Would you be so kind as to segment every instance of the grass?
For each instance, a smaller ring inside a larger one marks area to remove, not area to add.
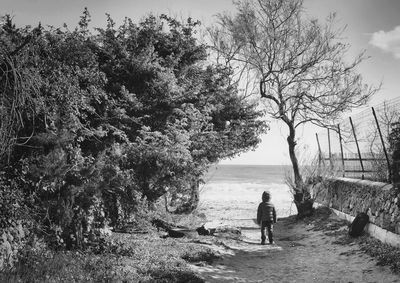
[[[210,246],[201,242],[207,238],[190,238],[186,237],[178,239],[168,238],[160,238],[160,234],[156,232],[154,227],[146,226],[149,233],[145,234],[114,233],[104,241],[84,251],[57,251],[49,249],[45,243],[39,239],[29,244],[19,255],[19,260],[14,269],[0,271],[0,282],[204,282],[201,278],[191,270],[190,264],[211,263],[217,256]],[[169,222],[193,228],[200,226],[205,220],[205,216],[195,212],[190,214],[180,215],[169,214],[164,211],[158,211],[157,216]]]
[[[86,252],[72,251],[51,251],[43,245],[26,250],[21,256],[19,262],[14,270],[0,273],[0,282],[204,282],[201,278],[192,271],[188,263],[210,262],[218,256],[207,246],[195,243],[190,239],[162,239],[155,233],[141,235],[114,233],[105,243],[103,248]]]

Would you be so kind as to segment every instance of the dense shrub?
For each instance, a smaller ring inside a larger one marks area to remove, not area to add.
[[[392,169],[391,170],[392,181],[395,185],[400,183],[400,121],[392,124],[391,131],[389,137],[389,150],[391,154],[391,165]]]
[[[122,282],[204,282],[188,267],[187,262],[209,261],[217,257],[209,248],[196,244],[182,242],[178,243],[170,239],[164,240],[155,235],[139,238],[133,235],[117,234],[102,244],[104,248],[101,253],[68,251],[55,251],[47,249],[45,242],[39,241],[30,244],[29,248],[20,253],[20,259],[14,270],[10,270],[0,273],[0,282]]]
[[[89,30],[90,14],[85,10],[77,27],[72,30],[65,28],[17,27],[7,15],[0,22],[0,117],[0,226],[2,235],[8,235],[6,230],[22,226],[45,238],[51,248],[84,248],[98,242],[109,231],[108,227],[119,227],[131,225],[132,229],[140,229],[151,219],[153,206],[163,195],[176,212],[186,212],[195,208],[198,201],[198,190],[202,175],[211,163],[252,148],[259,142],[259,135],[267,130],[255,103],[240,96],[236,85],[231,84],[232,69],[207,63],[207,47],[198,43],[195,35],[200,23],[190,18],[184,23],[164,15],[157,17],[151,15],[136,25],[129,18],[118,28],[109,16],[106,28]],[[19,241],[12,249],[18,250]]]

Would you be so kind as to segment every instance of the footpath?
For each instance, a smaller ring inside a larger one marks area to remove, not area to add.
[[[218,246],[214,246],[222,256],[211,265],[192,266],[194,270],[207,282],[386,282],[400,282],[400,275],[392,272],[389,268],[377,265],[377,260],[369,256],[361,250],[359,244],[347,235],[347,223],[339,219],[333,214],[326,213],[306,220],[296,221],[294,216],[278,220],[274,227],[274,236],[275,244],[260,246],[260,233],[257,227],[248,227],[242,230],[242,237],[238,239],[221,239]]]

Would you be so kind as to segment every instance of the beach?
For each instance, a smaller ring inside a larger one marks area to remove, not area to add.
[[[253,220],[255,219],[258,205],[261,201],[262,192],[266,190],[270,192],[272,197],[272,201],[275,205],[278,217],[284,217],[295,214],[296,210],[288,187],[285,183],[285,174],[290,171],[290,166],[258,165],[220,165],[211,168],[205,178],[205,182],[200,189],[200,203],[198,211],[205,214],[207,221],[207,225],[213,226],[224,225],[230,225],[245,228],[252,228],[256,227]]]

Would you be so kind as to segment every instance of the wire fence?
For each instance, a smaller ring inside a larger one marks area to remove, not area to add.
[[[384,102],[341,121],[337,126],[330,129],[327,128],[316,134],[316,139],[318,144],[319,158],[319,164],[330,167],[334,175],[353,178],[366,179],[378,181],[389,181],[391,177],[389,145],[388,139],[391,129],[392,124],[399,120],[400,116],[400,97]]]

